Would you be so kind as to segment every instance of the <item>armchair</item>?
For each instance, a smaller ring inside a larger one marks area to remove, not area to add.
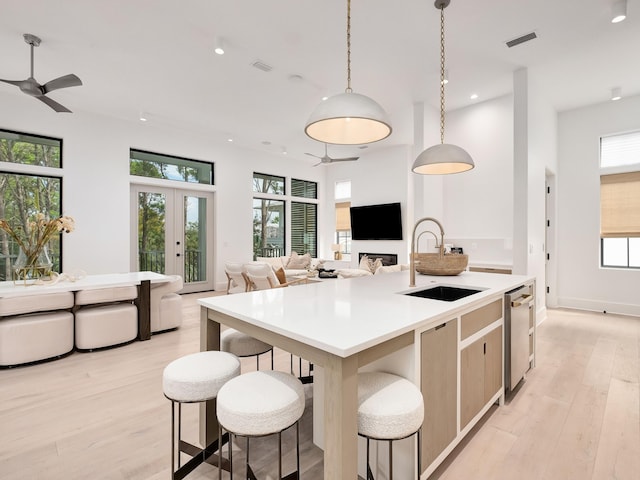
[[[177,275],[173,275],[169,281],[161,283],[156,283],[151,285],[150,296],[150,316],[151,332],[156,333],[176,328],[180,326],[182,322],[182,297],[176,293],[183,288],[183,280],[181,276]]]

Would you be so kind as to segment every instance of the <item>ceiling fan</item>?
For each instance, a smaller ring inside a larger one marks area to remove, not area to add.
[[[321,157],[310,153],[304,153],[307,155],[312,156],[321,160],[320,162],[314,165],[315,166],[337,162],[348,161],[354,161],[359,159],[359,157],[332,158],[328,156],[327,149],[327,145],[325,142],[325,155]]]
[[[41,39],[35,35],[29,34],[24,34],[23,36],[26,43],[30,45],[31,55],[31,72],[30,77],[25,80],[16,81],[0,79],[0,82],[11,84],[19,87],[22,92],[35,98],[43,102],[57,112],[70,112],[72,111],[62,105],[46,96],[50,92],[58,89],[82,85],[82,81],[74,74],[70,74],[56,78],[42,85],[37,82],[34,77],[34,48],[40,45]]]

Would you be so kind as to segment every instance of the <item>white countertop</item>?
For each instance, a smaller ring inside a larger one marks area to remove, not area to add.
[[[109,274],[88,275],[79,280],[73,281],[63,278],[59,281],[54,283],[27,285],[21,282],[5,281],[0,282],[0,298],[5,297],[25,296],[30,295],[69,291],[73,291],[131,285],[138,285],[143,281],[148,280],[152,283],[165,282],[170,278],[165,275],[152,272],[136,272]]]
[[[496,297],[534,278],[526,276],[473,272],[464,272],[456,276],[428,276],[416,274],[416,288],[409,288],[409,271],[346,279],[336,279],[296,286],[199,299],[200,305],[305,343],[342,357],[346,357],[418,328],[423,328],[454,315],[458,312],[483,303],[491,297]],[[419,290],[438,284],[483,289],[480,293],[453,302],[425,299],[404,295],[400,292]]]

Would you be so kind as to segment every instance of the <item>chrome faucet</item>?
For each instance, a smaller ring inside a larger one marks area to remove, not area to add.
[[[410,261],[410,282],[409,287],[415,287],[415,269],[416,241],[416,233],[418,226],[422,223],[426,221],[431,221],[438,225],[440,229],[440,233],[441,237],[439,249],[440,255],[442,256],[444,252],[444,231],[442,226],[440,222],[434,218],[430,217],[424,217],[417,221],[413,229],[412,236],[411,246]]]

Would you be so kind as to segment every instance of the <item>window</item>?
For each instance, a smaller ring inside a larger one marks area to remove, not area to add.
[[[144,177],[155,178],[210,185],[214,185],[213,166],[211,163],[166,155],[131,149],[130,152],[130,174]]]
[[[62,181],[60,177],[46,174],[62,166],[62,140],[9,131],[0,130],[0,162],[25,165],[25,173],[15,172],[23,167],[13,168],[11,173],[0,171],[0,216],[15,228],[24,230],[27,223],[40,212],[48,218],[58,218],[62,213]],[[12,280],[12,266],[19,252],[19,247],[4,231],[0,230],[0,280]],[[60,272],[62,254],[60,236],[56,236],[48,244],[49,255],[53,263],[53,270]],[[41,168],[42,174],[30,173],[34,166]]]
[[[317,257],[317,205],[309,203],[291,202],[291,250],[300,253],[310,253],[313,258]]]
[[[306,198],[317,199],[317,183],[309,181],[295,179],[291,179],[291,195],[293,196]]]
[[[267,257],[284,256],[287,252],[285,224],[290,224],[290,240],[291,250],[301,254],[308,253],[313,257],[317,257],[317,183],[305,180],[295,179],[290,180],[290,195],[286,195],[287,178],[283,177],[261,173],[253,173],[253,251],[254,257]],[[302,202],[301,199],[310,199]]]
[[[351,203],[343,200],[350,199],[351,193],[351,181],[340,181],[335,183],[335,220],[336,242],[340,247],[340,253],[351,254],[351,240],[350,209]]]
[[[601,142],[600,208],[601,242],[601,266],[606,267],[631,268],[640,268],[640,131],[621,135],[602,137]]]

